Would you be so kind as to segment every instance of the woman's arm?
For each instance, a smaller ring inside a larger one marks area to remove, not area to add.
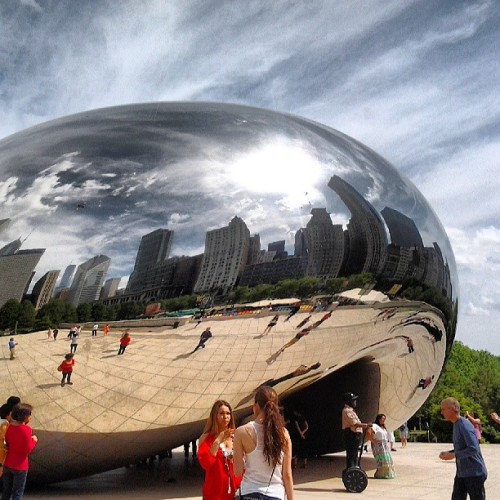
[[[235,476],[242,476],[244,471],[244,452],[243,448],[242,437],[243,430],[240,426],[235,432],[233,444],[233,468]]]
[[[282,474],[285,491],[287,500],[294,500],[293,482],[292,469],[291,463],[292,455],[292,445],[290,437],[287,430],[285,430],[287,442],[286,450],[285,448],[284,453],[282,468]]]

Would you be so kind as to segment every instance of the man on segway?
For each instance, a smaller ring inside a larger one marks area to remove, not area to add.
[[[354,409],[356,406],[358,396],[350,392],[344,394],[344,402],[345,404],[342,413],[342,427],[344,435],[344,439],[346,450],[346,468],[354,467],[358,466],[358,452],[361,445],[361,439],[364,429],[371,427],[371,424],[361,422]]]

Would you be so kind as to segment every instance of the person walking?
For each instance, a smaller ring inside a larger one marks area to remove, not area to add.
[[[441,401],[441,413],[444,419],[453,423],[453,450],[444,451],[439,454],[439,458],[443,460],[456,460],[456,475],[454,481],[452,496],[452,500],[465,500],[468,494],[472,500],[484,500],[486,497],[484,483],[487,478],[487,471],[480,447],[473,425],[465,418],[460,416],[460,404],[455,398],[447,398]]]
[[[263,333],[263,335],[268,334],[271,330],[277,323],[279,318],[279,316],[277,313],[271,320],[268,324],[266,328]]]
[[[70,331],[68,335],[68,337],[70,340],[70,353],[71,353],[75,354],[78,346],[79,332],[78,327],[73,327]]]
[[[358,396],[350,392],[344,394],[344,402],[345,404],[342,413],[342,428],[344,435],[344,440],[346,451],[346,468],[354,467],[358,465],[357,460],[358,451],[361,444],[361,438],[363,430],[371,427],[371,424],[367,423],[362,423],[354,409],[356,407]]]
[[[123,334],[120,339],[120,344],[118,352],[118,356],[124,354],[126,348],[130,343],[131,342],[131,338],[128,332],[128,330],[126,330]]]
[[[10,338],[8,345],[10,353],[10,360],[16,359],[15,358],[15,348],[18,344],[18,343],[14,341],[14,338]]]
[[[477,413],[470,415],[468,411],[465,411],[465,416],[473,426],[476,434],[476,436],[479,442],[481,442],[482,436],[482,430],[481,421]]]
[[[73,369],[75,362],[73,353],[69,353],[65,355],[65,358],[59,366],[58,370],[62,372],[61,386],[64,386],[66,382],[70,385],[74,385],[71,381],[71,377]]]
[[[92,332],[92,336],[97,336],[98,326],[97,322],[96,324],[93,325]]]
[[[203,486],[203,500],[233,500],[242,478],[235,475],[233,467],[233,440],[235,428],[234,418],[230,404],[223,400],[217,400],[213,405],[202,434],[199,439],[198,456],[199,463],[205,472],[205,478]]]
[[[205,343],[213,336],[210,330],[210,327],[207,327],[202,333],[200,336],[200,339],[198,344],[193,351],[193,353],[199,349],[200,348],[205,348]]]
[[[272,387],[262,386],[255,392],[253,408],[254,420],[238,428],[235,433],[234,444],[234,470],[236,475],[243,475],[240,491],[242,500],[259,499],[271,499],[284,500],[286,495],[287,500],[294,500],[293,482],[291,462],[292,454],[292,443],[280,410],[278,395]]]
[[[58,329],[54,329],[53,332],[53,337],[54,341],[56,341],[59,331]]]
[[[35,447],[38,440],[37,436],[32,434],[32,429],[28,424],[30,421],[32,410],[32,405],[21,403],[12,408],[11,421],[5,433],[5,442],[7,446],[7,454],[3,466],[3,477],[2,500],[21,500],[23,496],[29,467],[28,457]]]
[[[407,421],[406,421],[399,427],[400,432],[401,448],[406,448],[409,437],[409,430]]]

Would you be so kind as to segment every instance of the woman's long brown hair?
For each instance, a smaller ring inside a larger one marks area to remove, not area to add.
[[[223,400],[217,400],[213,405],[211,411],[204,428],[203,433],[214,435],[218,434],[223,430],[219,428],[217,421],[217,415],[219,410],[222,405],[228,407],[231,413],[231,418],[228,425],[228,429],[235,429],[235,425],[233,413],[231,406],[227,401]]]
[[[280,411],[278,396],[276,392],[272,387],[266,386],[261,386],[257,391],[255,395],[255,401],[264,412],[264,418],[263,422],[264,430],[264,448],[263,453],[268,463],[274,467],[282,461],[282,453],[285,449],[287,445],[287,441],[285,431],[285,424],[284,419]]]

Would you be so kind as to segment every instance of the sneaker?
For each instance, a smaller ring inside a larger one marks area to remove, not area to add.
[[[64,386],[65,384],[65,383],[63,380],[61,383],[62,388]]]
[[[73,382],[67,382],[69,385],[73,385]]]

